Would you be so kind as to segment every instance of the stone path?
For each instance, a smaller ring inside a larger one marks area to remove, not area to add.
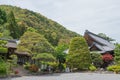
[[[10,79],[0,79],[1,80],[120,80],[120,74],[107,74],[93,73],[65,73],[59,74],[61,73],[57,73],[55,74],[46,75],[36,76],[28,76],[18,77]]]

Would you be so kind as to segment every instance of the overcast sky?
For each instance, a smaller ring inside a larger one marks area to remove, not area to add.
[[[120,0],[0,0],[0,4],[4,4],[17,6],[19,7],[28,9],[33,11],[38,12],[47,17],[55,21],[56,21],[68,29],[76,32],[83,35],[86,29],[97,34],[100,33],[104,33],[110,37],[111,37],[116,40],[116,41],[120,43]]]

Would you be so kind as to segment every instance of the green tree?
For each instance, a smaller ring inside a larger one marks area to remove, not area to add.
[[[120,64],[120,44],[117,43],[116,46],[115,51],[115,55],[114,59],[117,64]]]
[[[17,23],[14,16],[14,13],[11,11],[8,15],[8,20],[7,18],[8,22],[8,29],[10,32],[10,37],[11,35],[14,39],[18,39],[20,36],[20,31]]]
[[[10,39],[14,39],[10,36],[10,31],[8,30],[4,30],[2,34],[3,34],[2,38]]]
[[[70,66],[70,67],[80,69],[88,69],[89,65],[90,67],[91,61],[90,52],[88,48],[88,46],[84,38],[82,37],[76,37],[72,39],[70,43],[69,53],[68,56],[67,61]]]
[[[18,46],[18,51],[22,52],[26,51],[24,52],[35,53],[53,53],[54,52],[54,48],[53,47],[43,36],[38,33],[29,31],[27,31],[27,33],[26,31],[20,39],[20,44]]]
[[[6,12],[1,9],[0,10],[0,25],[1,25],[7,22]]]
[[[55,55],[57,60],[59,64],[58,63],[59,66],[58,67],[61,72],[63,70],[61,69],[62,67],[61,68],[62,63],[65,63],[67,54],[65,52],[66,49],[67,51],[68,47],[67,45],[58,45],[55,49]]]
[[[64,63],[66,59],[66,53],[64,51],[68,49],[68,46],[66,45],[58,45],[55,49],[55,55],[59,63]]]
[[[7,22],[7,18],[6,13],[4,10],[0,9],[0,30],[1,34],[6,28],[6,27],[5,23]]]
[[[56,60],[54,56],[50,53],[41,53],[36,55],[35,56],[34,54],[33,59],[40,60],[42,62],[52,62]]]

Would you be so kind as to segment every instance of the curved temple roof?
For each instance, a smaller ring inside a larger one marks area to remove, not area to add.
[[[86,33],[91,39],[92,37],[93,41],[92,45],[89,46],[92,47],[93,45],[97,47],[97,48],[103,52],[109,51],[113,51],[115,48],[114,44],[113,44],[105,39],[87,30],[86,29],[84,37],[85,35],[86,37]]]

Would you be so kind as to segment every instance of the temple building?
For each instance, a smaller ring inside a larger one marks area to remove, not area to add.
[[[84,34],[84,37],[89,47],[89,49],[91,52],[94,51],[100,53],[102,56],[102,58],[106,57],[106,60],[108,56],[108,58],[111,57],[111,61],[104,60],[103,59],[104,63],[107,63],[107,65],[111,63],[112,60],[113,62],[114,52],[115,47],[114,44],[100,36],[97,35],[87,30],[86,30]]]

